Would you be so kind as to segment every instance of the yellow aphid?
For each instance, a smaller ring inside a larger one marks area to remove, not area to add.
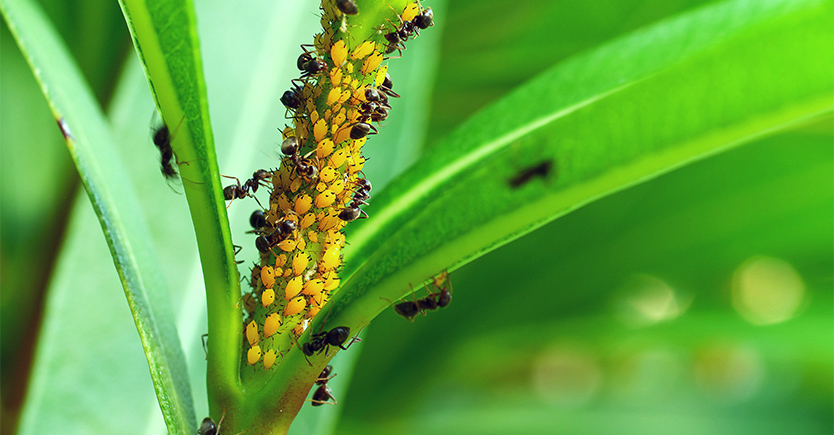
[[[267,265],[261,268],[260,276],[265,288],[272,288],[275,283],[275,272],[272,267]]]
[[[292,252],[296,247],[296,241],[292,239],[286,239],[278,244],[278,246],[282,251],[287,252]]]
[[[261,348],[257,345],[253,345],[249,350],[247,354],[247,360],[249,365],[253,365],[259,361],[261,357]]]
[[[293,273],[297,276],[302,274],[307,267],[309,263],[310,258],[308,254],[300,252],[293,258]]]
[[[284,193],[282,193],[278,196],[277,201],[277,203],[281,210],[284,211],[288,211],[292,208],[287,197]]]
[[[375,45],[373,41],[365,41],[353,50],[351,54],[351,59],[354,60],[361,59],[367,56],[374,51]]]
[[[264,368],[268,370],[272,367],[276,360],[276,354],[274,350],[268,350],[264,355]]]
[[[265,289],[262,294],[261,296],[262,300],[262,303],[264,307],[265,308],[269,307],[274,302],[275,298],[275,294],[274,290],[270,288],[271,289]]]
[[[348,161],[348,165],[347,170],[350,175],[353,175],[361,171],[364,166],[365,160],[364,156],[359,155],[358,157],[352,158]]]
[[[317,123],[320,119],[318,112],[316,110],[312,110],[310,113],[310,122],[315,123],[313,124]]]
[[[264,326],[264,337],[269,337],[276,333],[278,329],[281,325],[281,321],[279,313],[272,313],[265,319]]]
[[[354,70],[354,68],[353,64],[349,62],[350,63],[345,64],[345,68],[347,73],[349,74],[353,74]]]
[[[332,121],[333,128],[337,128],[343,124],[346,119],[346,114],[344,110],[343,110],[334,116],[334,117]]]
[[[314,296],[319,295],[322,291],[324,287],[324,282],[320,279],[313,279],[304,284],[304,287],[301,293],[310,296]]]
[[[246,331],[246,337],[251,347],[259,342],[259,338],[258,325],[253,319],[247,326]]]
[[[303,322],[297,325],[297,326],[293,328],[292,332],[295,336],[299,336],[303,334],[306,329],[306,324],[307,323]]]
[[[341,180],[337,180],[331,184],[328,189],[328,190],[332,192],[336,195],[338,195],[344,191],[344,186],[345,188],[344,182]]]
[[[353,153],[357,153],[360,152],[361,148],[365,143],[367,139],[367,136],[362,138],[354,140],[353,140],[350,146]]]
[[[328,207],[333,204],[336,199],[336,195],[332,192],[327,190],[316,196],[315,202],[315,206],[318,208],[323,208]]]
[[[316,186],[316,191],[321,192],[322,192],[325,190],[327,190],[327,185],[323,182],[319,182]]]
[[[314,125],[314,129],[313,129],[315,141],[320,143],[327,133],[327,123],[323,120],[318,120]]]
[[[300,238],[297,242],[297,249],[302,251],[306,249],[306,240],[305,242],[304,238]]]
[[[367,101],[365,93],[366,87],[368,86],[364,85],[355,90],[353,94],[353,98],[357,101],[361,103]]]
[[[383,83],[388,70],[388,65],[383,65],[377,72],[374,83],[375,87],[380,87]]]
[[[383,59],[383,55],[379,52],[376,52],[366,59],[360,71],[361,74],[366,75],[375,70],[379,67]]]
[[[340,104],[345,102],[350,98],[351,94],[350,90],[345,90],[343,91],[342,91],[338,100],[339,105]]]
[[[333,152],[335,145],[333,141],[328,138],[326,138],[317,144],[316,156],[320,159],[322,159],[328,156]]]
[[[334,142],[338,144],[350,139],[351,125],[347,125],[342,128],[338,130],[334,138]],[[334,165],[335,167],[339,166]]]
[[[329,167],[331,166],[327,166],[319,172],[319,180],[324,181],[322,182],[328,183],[336,179],[339,174],[336,169]]]
[[[297,296],[301,291],[303,287],[303,277],[297,276],[288,281],[286,288],[284,297],[286,300],[290,300]]]
[[[348,153],[344,148],[337,151],[331,156],[330,161],[330,165],[334,168],[340,168],[344,164],[346,159],[348,155]],[[344,130],[349,130],[348,128]]]
[[[330,72],[329,74],[331,82],[331,85],[335,88],[339,86],[342,80],[343,75],[340,67],[334,67]]]
[[[330,109],[326,109],[328,110],[325,110],[324,117],[325,120],[329,120],[332,114],[332,111]]]
[[[320,264],[323,270],[330,270],[338,267],[341,262],[340,251],[341,248],[337,245],[334,245],[327,248],[322,256]]]
[[[306,301],[303,297],[299,296],[291,300],[287,305],[284,311],[284,317],[292,316],[297,314],[301,312],[306,306]]]
[[[284,139],[295,136],[295,129],[290,126],[286,126],[282,131],[282,135]]]
[[[326,102],[326,106],[330,106],[337,102],[339,99],[341,95],[341,89],[337,87],[334,87],[328,92],[328,96]]]
[[[340,66],[346,61],[348,52],[346,45],[344,40],[340,40],[335,42],[332,46],[330,51],[333,62],[335,66]]]
[[[326,231],[334,228],[340,219],[338,217],[330,216],[326,216],[321,219],[319,219],[319,223],[317,227],[319,231]]]
[[[331,291],[339,287],[340,282],[340,278],[337,276],[339,275],[334,272],[330,272],[333,274],[330,277],[325,280],[324,286],[324,290],[329,291]]]
[[[337,231],[329,231],[325,243],[325,247],[336,246],[340,246],[340,247],[344,246],[345,238],[344,234]]]
[[[275,267],[278,268],[282,267],[286,264],[287,260],[287,256],[285,254],[281,254],[276,257]],[[276,274],[276,276],[278,275],[280,274]]]
[[[297,224],[298,222],[298,216],[297,216],[293,214],[290,214],[284,217],[284,220],[291,221]]]
[[[314,213],[310,212],[303,216],[300,223],[300,228],[305,229],[309,227],[314,223],[315,223],[316,217]]]
[[[290,187],[290,191],[294,193],[298,191],[301,186],[302,182],[302,178],[296,178],[291,182]]]
[[[281,268],[275,268],[275,276],[278,277],[282,276],[284,274],[284,270]]]
[[[308,318],[312,319],[319,311],[320,313],[321,307],[318,305],[311,305],[307,312],[306,311],[305,317]]]
[[[408,4],[401,15],[401,19],[404,21],[411,21],[420,13],[420,9],[417,3]]]
[[[288,268],[284,271],[283,276],[284,278],[288,278],[291,274],[292,276],[292,269],[290,268]]]
[[[312,114],[316,111],[315,100],[311,98],[309,98],[306,102],[306,106],[307,112]],[[307,127],[305,123],[299,121],[298,126],[302,131],[306,131]]]
[[[309,211],[312,205],[312,199],[309,195],[305,194],[297,198],[294,209],[295,213],[299,215],[303,215]]]
[[[311,243],[318,243],[319,241],[318,237],[318,233],[312,230],[308,232],[307,236]]]

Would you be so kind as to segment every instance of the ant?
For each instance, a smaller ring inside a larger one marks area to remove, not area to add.
[[[312,45],[306,44],[302,44],[301,47],[304,52],[299,57],[297,61],[297,66],[299,70],[303,71],[300,77],[302,80],[308,77],[320,74],[322,72],[328,69],[327,63],[322,60],[315,57],[308,51],[306,47],[315,47]]]
[[[433,11],[429,8],[423,9],[420,5],[421,12],[414,17],[411,21],[403,21],[400,15],[395,13],[400,22],[400,27],[394,26],[395,30],[384,35],[385,38],[389,43],[386,49],[386,54],[390,54],[397,50],[401,51],[405,49],[405,42],[414,35],[419,36],[419,30],[423,30],[434,25],[433,18]]]
[[[255,245],[259,252],[264,253],[269,252],[271,248],[292,235],[292,233],[296,230],[297,226],[296,222],[289,220],[284,220],[278,225],[274,227],[272,232],[268,234],[261,230],[256,230],[252,231],[259,234],[255,241]]]
[[[348,206],[339,213],[338,217],[345,222],[349,222],[361,218],[366,218],[368,217],[367,213],[359,208],[360,205],[368,203],[366,201],[370,198],[371,183],[366,179],[360,179],[357,183],[357,189],[351,202]]]
[[[235,179],[238,183],[227,186],[223,189],[224,198],[228,201],[232,201],[235,199],[241,199],[250,196],[255,199],[258,204],[261,205],[258,199],[253,194],[257,192],[259,186],[269,186],[264,182],[272,177],[272,172],[262,169],[254,171],[252,178],[241,184],[239,178],[223,175],[227,178]]]
[[[318,169],[313,165],[307,163],[306,159],[302,159],[299,153],[299,143],[298,138],[291,136],[283,141],[281,147],[281,152],[291,159],[297,169],[299,174],[308,179],[314,179],[317,175]]]
[[[350,335],[350,327],[338,326],[327,332],[322,332],[312,335],[312,340],[303,344],[302,351],[306,356],[311,356],[317,353],[324,351],[326,357],[330,346],[337,346],[345,351],[348,348],[343,345]],[[356,342],[362,340],[355,336],[347,346],[349,346]]]
[[[324,404],[329,404],[336,405],[337,402],[326,382],[336,376],[336,374],[330,375],[332,369],[332,365],[327,365],[322,371],[315,383],[318,387],[313,394],[311,401],[313,406],[320,406]],[[328,402],[331,398],[333,402]]]
[[[426,310],[434,310],[448,306],[451,301],[451,284],[448,280],[448,273],[444,271],[432,280],[432,285],[440,291],[435,293],[429,292],[429,295],[424,298],[411,301],[407,301],[396,304],[394,308],[397,313],[412,322],[415,316],[419,313],[425,314]]]
[[[343,13],[347,15],[356,15],[358,12],[358,8],[354,0],[336,0],[336,5],[339,10]]]

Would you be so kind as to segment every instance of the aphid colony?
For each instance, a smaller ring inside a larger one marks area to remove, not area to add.
[[[327,331],[316,331],[305,343],[297,343],[312,318],[320,312],[340,284],[339,273],[345,239],[341,229],[349,222],[368,217],[360,207],[368,203],[372,186],[362,171],[365,161],[361,149],[369,135],[378,133],[375,124],[384,121],[391,109],[389,98],[400,96],[393,91],[393,82],[382,62],[385,54],[405,49],[404,42],[433,24],[431,8],[424,9],[415,1],[397,15],[398,25],[389,19],[388,34],[382,29],[367,40],[355,42],[349,33],[349,17],[361,13],[353,0],[323,0],[321,21],[324,31],[316,36],[314,45],[304,45],[296,63],[301,75],[280,98],[293,125],[282,129],[281,151],[284,157],[278,170],[256,170],[250,179],[227,186],[223,191],[227,201],[252,197],[261,187],[269,191],[269,206],[254,211],[250,218],[260,259],[249,275],[250,290],[243,295],[240,306],[245,310],[244,335],[245,362],[251,367],[269,369],[293,346],[298,345],[306,357],[327,351],[332,346],[344,349],[350,336],[350,327],[336,326]],[[322,381],[320,399],[332,397]]]

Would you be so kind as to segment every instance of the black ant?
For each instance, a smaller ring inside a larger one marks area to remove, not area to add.
[[[301,45],[301,47],[304,52],[299,57],[297,61],[297,66],[299,70],[303,71],[300,77],[302,80],[305,78],[316,75],[328,69],[327,63],[322,60],[315,57],[308,51],[306,47],[315,47],[311,45]]]
[[[281,150],[283,154],[291,158],[292,161],[297,169],[299,174],[308,179],[314,179],[317,175],[318,169],[313,165],[307,163],[306,159],[302,159],[299,153],[299,142],[297,138],[293,136],[286,138],[282,143]]]
[[[223,189],[224,198],[228,201],[232,201],[235,199],[241,199],[250,196],[255,199],[258,204],[261,205],[259,201],[254,195],[257,191],[259,186],[269,186],[264,182],[272,177],[272,172],[262,169],[254,171],[252,178],[241,184],[239,178],[223,175],[227,178],[235,179],[238,183],[227,186]]]
[[[347,15],[356,15],[358,12],[358,8],[354,0],[336,0],[336,5],[339,10],[343,13]]]
[[[329,404],[336,405],[337,402],[326,382],[336,376],[335,374],[331,375],[332,367],[331,365],[327,365],[322,371],[315,383],[318,387],[313,394],[311,402],[312,402],[312,406],[320,406],[324,404]],[[331,398],[333,402],[328,402]]]
[[[361,179],[357,184],[357,189],[351,202],[348,206],[339,213],[338,217],[345,222],[349,222],[361,218],[366,218],[368,217],[367,213],[359,208],[360,205],[367,204],[367,201],[370,197],[371,183],[366,179]]]
[[[173,153],[170,142],[171,142],[171,138],[169,129],[167,125],[165,123],[154,132],[153,138],[153,142],[160,151],[161,155],[161,171],[164,177],[168,180],[174,180],[178,175],[176,168],[172,165]]]
[[[203,418],[203,420],[197,432],[200,435],[217,435],[219,430],[219,425],[216,425],[210,417]],[[222,417],[221,419],[221,425],[222,423]]]
[[[261,209],[257,209],[251,214],[249,222],[252,227],[257,230],[262,228],[266,226],[267,222],[265,213]]]
[[[430,7],[423,10],[421,6],[421,12],[410,21],[403,21],[399,14],[395,13],[400,21],[400,27],[394,26],[395,30],[384,35],[385,38],[389,43],[386,49],[386,54],[390,54],[397,50],[401,51],[405,49],[405,42],[414,35],[419,36],[419,30],[423,30],[434,25],[433,18],[433,12]]]
[[[451,285],[448,279],[448,273],[444,271],[433,280],[433,285],[440,290],[435,293],[430,292],[425,298],[402,302],[395,305],[394,308],[396,312],[410,321],[419,313],[425,314],[426,310],[434,310],[448,306],[451,301]]]
[[[263,231],[259,230],[252,231],[260,235],[255,239],[255,245],[259,252],[264,253],[269,252],[271,248],[287,238],[290,237],[297,227],[297,224],[293,221],[289,220],[285,220],[273,228],[271,233],[267,234]]]
[[[337,346],[344,350],[348,349],[342,344],[347,340],[350,335],[350,327],[338,326],[327,332],[322,332],[312,335],[311,340],[302,346],[302,352],[307,356],[311,356],[317,353],[324,351],[326,356],[330,346]],[[352,341],[348,345],[348,347],[355,342],[362,340],[357,337],[353,337]]]

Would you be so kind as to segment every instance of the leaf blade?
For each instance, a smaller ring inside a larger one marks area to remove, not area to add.
[[[110,131],[89,89],[41,9],[27,1],[5,0],[0,4],[5,17],[40,84],[63,133],[71,154],[103,229],[143,345],[160,406],[169,428],[173,431],[194,428],[195,420],[183,354],[173,321],[173,316],[157,260],[148,244],[148,228],[141,220],[135,192],[118,174],[125,172],[115,154]]]

